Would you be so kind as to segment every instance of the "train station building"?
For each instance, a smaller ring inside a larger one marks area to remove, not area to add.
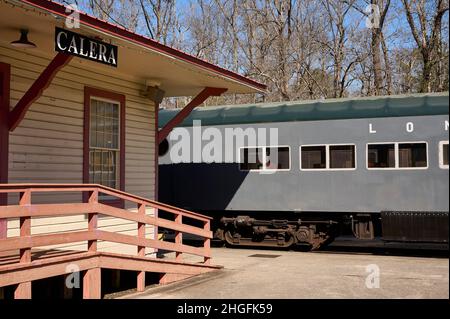
[[[0,5],[0,253],[9,250],[18,250],[20,267],[31,267],[40,260],[34,260],[33,249],[43,246],[68,250],[100,251],[136,255],[136,244],[141,257],[155,250],[149,243],[133,239],[135,235],[145,240],[156,238],[155,227],[162,224],[155,212],[163,208],[176,214],[178,224],[183,225],[180,216],[196,218],[207,223],[207,219],[157,202],[158,164],[158,145],[176,124],[209,97],[227,93],[251,93],[265,91],[264,85],[157,42],[81,12],[74,12],[59,4],[44,0],[1,0]],[[13,276],[15,264],[0,264],[0,287],[16,284],[15,297],[31,297],[31,280],[64,273],[58,267],[48,268],[44,273],[32,272],[33,278]],[[179,116],[158,131],[158,109],[163,97],[194,96]],[[176,225],[179,232],[184,229],[209,237],[209,232]],[[155,219],[134,219],[126,211],[138,212]],[[177,256],[184,252],[202,253],[185,247],[179,240]],[[90,285],[98,279],[95,272],[90,274]],[[80,203],[95,203],[96,207],[76,206]],[[85,296],[98,297],[98,294],[87,291]],[[106,234],[118,234],[120,241]],[[102,239],[95,235],[100,229],[103,235]],[[99,269],[91,264],[86,269]],[[97,218],[97,213],[108,215]]]

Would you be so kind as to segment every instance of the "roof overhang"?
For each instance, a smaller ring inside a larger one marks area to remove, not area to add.
[[[165,96],[191,96],[197,94],[206,87],[226,88],[228,93],[246,93],[265,92],[266,86],[236,73],[229,71],[185,53],[159,43],[149,38],[138,35],[120,27],[98,19],[84,13],[80,13],[80,28],[70,30],[89,37],[95,37],[119,47],[119,55],[117,68],[74,57],[70,65],[80,64],[107,74],[116,74],[122,77],[141,81],[144,87],[148,80],[158,85],[160,89],[165,90]],[[45,0],[1,0],[0,5],[0,45],[7,46],[19,37],[19,29],[26,28],[30,31],[29,36],[31,41],[37,44],[37,48],[32,50],[51,58],[55,55],[54,44],[54,34],[56,26],[65,28],[65,19],[71,12],[64,6],[54,2]]]

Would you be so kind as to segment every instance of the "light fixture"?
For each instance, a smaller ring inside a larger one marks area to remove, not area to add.
[[[21,34],[20,39],[16,41],[11,42],[11,45],[15,47],[22,48],[36,48],[36,45],[28,40],[28,30],[26,29],[22,29],[20,30]]]

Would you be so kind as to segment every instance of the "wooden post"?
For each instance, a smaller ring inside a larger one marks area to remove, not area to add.
[[[94,268],[86,271],[83,277],[83,299],[101,299],[101,268]],[[96,231],[98,224],[98,213],[88,213],[88,231]],[[89,193],[89,198],[88,202],[93,204],[98,203],[98,188]],[[88,240],[88,252],[97,252],[97,240]]]
[[[16,286],[14,296],[15,299],[31,299],[31,281],[20,283]],[[31,235],[31,217],[20,217],[20,237],[27,237]],[[20,194],[19,206],[27,206],[31,205],[31,190],[27,190],[21,193]],[[20,263],[31,263],[31,248],[20,249]]]
[[[181,246],[182,244],[182,236],[183,238],[182,232],[176,231],[175,234],[175,243],[177,246]],[[175,222],[179,224],[182,224],[182,215],[180,214],[178,214],[175,219]],[[176,252],[176,261],[180,261],[181,262],[183,258],[182,257],[182,253],[180,252]]]
[[[205,238],[204,241],[204,251],[205,255],[210,256],[210,245],[211,241],[210,238]],[[210,231],[210,222],[209,220],[205,222],[204,226],[204,230]],[[212,258],[204,256],[204,264],[206,265],[210,265],[210,259]]]
[[[145,271],[138,271],[137,278],[137,291],[140,291],[138,292],[144,291],[145,287]],[[138,223],[138,238],[140,238],[144,239],[145,237],[145,223]],[[146,207],[145,204],[138,204],[138,214],[141,215],[145,216],[146,211]],[[139,257],[145,257],[145,246],[138,246],[137,249],[137,253]]]
[[[97,229],[98,223],[98,214],[96,213],[89,213],[88,216],[88,230],[90,231],[94,231]],[[95,190],[90,192],[88,201],[90,204],[94,204],[98,203],[98,189]],[[97,240],[89,240],[88,243],[88,251],[91,252],[96,252],[97,250]]]
[[[101,268],[94,268],[86,271],[83,277],[83,299],[101,299]]]

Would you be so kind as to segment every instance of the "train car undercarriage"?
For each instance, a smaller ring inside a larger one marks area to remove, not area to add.
[[[261,214],[254,214],[259,217],[249,215],[226,216],[216,219],[215,237],[223,241],[230,246],[259,246],[285,248],[295,245],[309,246],[310,250],[316,250],[330,243],[337,237],[341,235],[351,235],[360,240],[371,240],[378,236],[384,241],[426,243],[448,243],[448,212],[383,212],[368,214],[361,213],[349,214],[317,214],[295,219],[290,215],[285,215],[286,219],[261,218]]]
[[[295,221],[275,219],[269,220],[260,220],[246,216],[238,216],[234,218],[223,217],[220,222],[222,227],[216,230],[215,236],[224,241],[231,246],[248,246],[289,247],[298,243],[310,245],[312,249],[317,249],[328,241],[333,238],[333,229],[338,223],[332,220],[310,220],[304,221],[300,219]]]

